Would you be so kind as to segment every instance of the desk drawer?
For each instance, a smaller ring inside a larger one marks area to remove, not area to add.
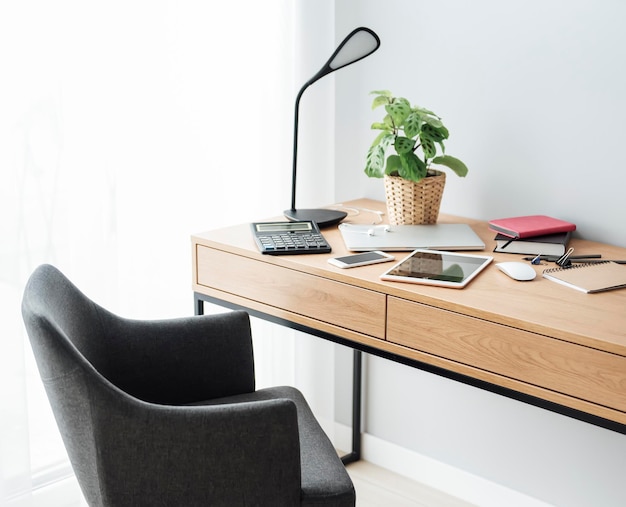
[[[626,411],[626,358],[621,356],[558,340],[475,318],[397,298],[390,297],[388,303],[388,340],[417,350],[518,380],[622,411]]]
[[[384,340],[386,303],[385,295],[313,275],[198,245],[197,250],[197,284],[219,290],[291,312],[309,317]]]

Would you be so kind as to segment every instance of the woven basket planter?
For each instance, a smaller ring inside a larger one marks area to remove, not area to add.
[[[445,173],[440,171],[433,171],[436,175],[426,177],[416,183],[399,177],[385,175],[384,179],[387,209],[391,225],[435,224],[438,218],[445,182]]]

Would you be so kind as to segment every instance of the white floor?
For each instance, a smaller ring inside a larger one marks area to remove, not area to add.
[[[475,507],[474,505],[458,499],[424,485],[408,479],[363,460],[348,465],[347,469],[354,483],[357,495],[356,507],[376,507],[380,506],[389,507]]]

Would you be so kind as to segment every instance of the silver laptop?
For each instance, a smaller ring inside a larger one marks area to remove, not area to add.
[[[352,251],[369,251],[373,250],[392,251],[411,251],[415,249],[458,250],[485,250],[485,244],[468,224],[401,225],[366,225],[342,223],[338,226],[347,248]]]

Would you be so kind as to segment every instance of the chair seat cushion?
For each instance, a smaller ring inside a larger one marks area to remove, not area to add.
[[[299,438],[301,449],[301,464],[302,506],[317,506],[346,507],[355,505],[355,491],[351,480],[341,460],[329,439],[317,421],[309,406],[301,392],[295,388],[286,386],[261,389],[254,392],[211,400],[193,405],[213,405],[277,399],[290,399],[295,403],[298,415]]]

